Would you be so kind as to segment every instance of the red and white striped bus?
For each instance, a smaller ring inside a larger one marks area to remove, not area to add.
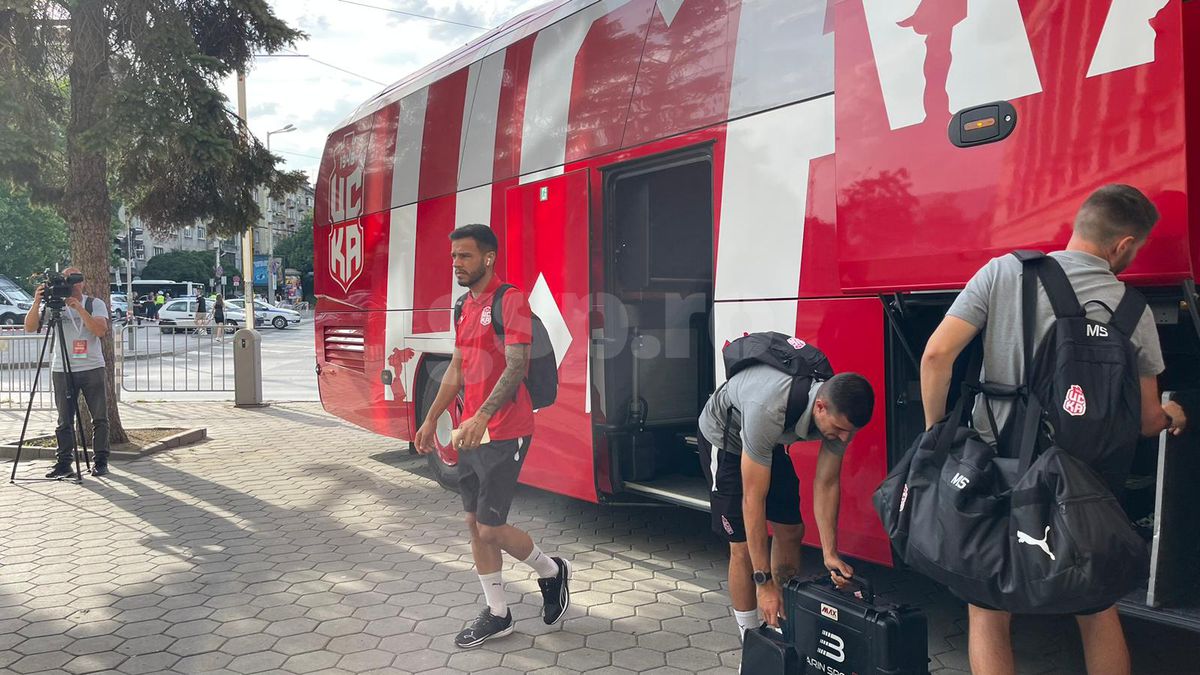
[[[555,343],[561,385],[557,403],[536,413],[537,433],[521,478],[529,485],[593,502],[633,493],[706,509],[707,493],[693,446],[697,412],[722,377],[718,346],[748,331],[777,330],[818,344],[839,371],[861,372],[876,385],[878,415],[856,438],[845,460],[839,539],[846,555],[888,564],[892,553],[868,497],[923,425],[915,358],[958,290],[988,258],[1016,248],[1063,248],[1077,205],[1097,186],[1114,181],[1135,184],[1154,199],[1164,217],[1125,278],[1147,292],[1159,320],[1168,366],[1160,384],[1187,400],[1200,385],[1200,346],[1193,281],[1200,258],[1200,173],[1200,1],[1182,0],[555,0],[521,15],[379,93],[330,134],[320,168],[315,212],[317,358],[322,399],[329,412],[381,434],[410,441],[453,347],[452,307],[461,290],[453,282],[447,234],[458,225],[483,222],[499,235],[499,276],[525,290]],[[1200,479],[1195,433],[1173,440],[1150,439],[1139,450],[1130,516],[1154,524],[1155,574],[1127,610],[1197,626],[1200,590],[1186,571],[1200,568],[1200,548],[1184,534],[1200,517],[1200,502],[1188,487]],[[814,471],[816,444],[798,444],[789,449],[804,484]],[[443,483],[455,481],[452,449],[431,459]],[[456,420],[448,412],[442,442]]]

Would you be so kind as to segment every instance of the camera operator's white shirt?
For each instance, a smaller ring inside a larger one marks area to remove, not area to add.
[[[78,372],[105,367],[101,340],[87,328],[80,313],[70,308],[65,308],[62,313],[62,325],[71,371]],[[56,335],[52,339],[53,357],[52,372],[65,372],[62,360],[61,348]],[[93,298],[91,305],[91,314],[107,321],[109,316],[107,306],[99,298]],[[81,303],[85,308],[89,296],[85,295]],[[75,353],[82,350],[86,345],[86,353]],[[82,344],[76,343],[83,340]]]

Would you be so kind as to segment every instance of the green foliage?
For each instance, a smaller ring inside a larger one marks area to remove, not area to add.
[[[214,256],[213,251],[170,251],[154,256],[149,260],[141,273],[141,279],[165,279],[175,281],[189,281],[206,285],[213,278]],[[228,269],[225,274],[230,274]]]
[[[306,36],[275,17],[265,0],[80,0],[68,3],[51,0],[11,0],[0,4],[0,175],[28,187],[34,199],[56,205],[64,215],[83,204],[101,206],[101,201],[69,192],[92,189],[67,182],[67,152],[98,153],[107,161],[108,183],[131,214],[140,217],[151,231],[166,233],[203,219],[215,235],[239,232],[261,219],[254,193],[256,186],[265,185],[275,194],[294,190],[307,180],[301,172],[278,172],[274,158],[256,138],[244,133],[232,105],[218,89],[222,79],[248,67],[254,53],[279,51]],[[79,52],[82,37],[98,37],[109,45],[99,63],[80,68],[80,59],[95,59],[97,54]],[[73,90],[99,92],[89,99],[87,117],[69,125]]]
[[[293,268],[305,275],[313,271],[313,260],[314,244],[313,235],[312,216],[311,211],[302,218],[301,223],[295,232],[274,246],[275,255],[283,259],[283,267],[288,268]]]
[[[32,290],[28,278],[31,274],[63,263],[68,255],[67,229],[65,223],[52,209],[32,205],[26,192],[15,189],[9,184],[0,180],[0,272]]]

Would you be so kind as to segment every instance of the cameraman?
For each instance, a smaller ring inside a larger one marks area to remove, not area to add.
[[[51,337],[53,348],[52,379],[58,416],[56,429],[57,447],[56,464],[46,478],[74,477],[72,450],[75,446],[75,416],[78,396],[81,391],[92,415],[94,463],[91,475],[102,476],[108,474],[109,432],[107,413],[107,379],[101,339],[108,329],[108,309],[103,301],[83,294],[83,280],[70,286],[70,294],[66,299],[61,321],[72,377],[69,382],[63,359],[62,349],[55,336]],[[42,300],[47,289],[44,283],[35,290],[33,305],[25,318],[24,327],[27,332],[37,333],[45,316]],[[64,278],[81,273],[78,268],[69,267],[61,272]]]

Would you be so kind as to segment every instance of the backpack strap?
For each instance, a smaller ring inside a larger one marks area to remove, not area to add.
[[[1056,318],[1083,317],[1085,313],[1077,298],[1076,294],[1060,264],[1053,257],[1046,256],[1037,267],[1038,276],[1047,293]]]
[[[505,334],[503,324],[503,309],[502,302],[504,294],[510,289],[516,288],[515,286],[505,283],[498,287],[495,291],[492,306],[492,324],[496,335],[503,340]]]
[[[1037,251],[1018,251],[1013,254],[1022,262],[1022,342],[1024,371],[1027,382],[1031,369],[1034,352],[1038,271],[1047,258],[1044,253]]]
[[[1071,309],[1062,305],[1074,304],[1079,314],[1083,313],[1075,294],[1058,263],[1044,254],[1033,256],[1016,256],[1023,262],[1022,284],[1022,322],[1024,377],[1024,389],[1027,395],[1033,366],[1037,310],[1037,288],[1039,277],[1046,289],[1056,316],[1061,317],[1059,310]],[[1042,412],[1041,404],[1036,396],[1026,395],[1024,399],[1025,404],[1024,415],[1019,418],[1020,427],[1017,431],[1017,452],[1019,460],[1019,469],[1021,473],[1032,464],[1036,448],[1037,434]],[[1051,267],[1056,271],[1046,274],[1045,270]],[[1064,295],[1070,301],[1063,304]]]
[[[462,312],[466,297],[469,293],[469,291],[458,298],[455,303],[453,310],[453,320],[455,328],[456,328],[461,319]]]
[[[795,375],[792,380],[787,401],[785,416],[784,432],[793,429],[811,402],[809,398],[811,386],[816,380],[810,376],[802,375]]]
[[[1109,324],[1117,329],[1128,338],[1131,338],[1147,306],[1145,298],[1137,289],[1127,286],[1125,292],[1116,309],[1112,314]]]
[[[84,307],[88,314],[92,314],[94,305],[94,296],[89,296],[85,298]]]

